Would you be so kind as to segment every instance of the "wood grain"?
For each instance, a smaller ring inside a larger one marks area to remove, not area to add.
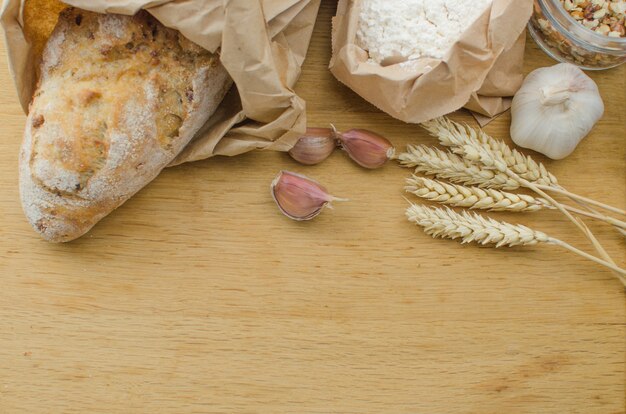
[[[301,167],[281,153],[258,152],[231,159],[217,158],[170,169],[80,240],[58,246],[40,240],[22,216],[17,187],[17,157],[25,118],[17,102],[5,64],[0,69],[0,187],[0,275],[0,413],[624,413],[625,407],[626,305],[623,288],[608,271],[555,247],[496,250],[431,239],[405,221],[402,187],[407,171],[391,165],[377,171],[363,171],[338,152],[319,167]],[[592,74],[607,105],[605,116],[569,159],[546,163],[569,189],[623,207],[626,203],[626,71],[626,67]],[[298,91],[307,100],[310,124],[370,128],[388,136],[400,149],[408,142],[435,144],[419,127],[401,123],[381,113],[339,83],[327,71],[333,1],[324,1]],[[291,222],[279,214],[270,197],[268,185],[280,168],[303,172],[327,185],[334,194],[352,199],[308,223]],[[555,211],[521,216],[496,213],[492,216],[526,224],[588,249],[584,239]],[[625,265],[625,241],[606,225],[589,223],[617,260]],[[528,41],[526,71],[554,63]],[[506,138],[510,118],[507,113],[486,128],[489,133]],[[454,118],[472,121],[466,113]]]

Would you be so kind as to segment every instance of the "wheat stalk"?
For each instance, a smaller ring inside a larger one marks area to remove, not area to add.
[[[467,146],[468,140],[476,144],[476,145],[493,153],[500,154],[502,160],[510,169],[521,177],[531,182],[541,185],[546,185],[558,187],[558,182],[555,176],[546,170],[544,165],[533,160],[530,156],[526,156],[515,149],[513,149],[504,142],[496,139],[490,136],[483,131],[474,129],[465,124],[461,124],[444,117],[440,117],[422,124],[423,127],[432,135],[439,138],[441,144],[445,146],[456,148]]]
[[[610,256],[582,220],[576,218],[562,205],[545,193],[545,190],[564,192],[556,182],[546,185],[536,181],[530,181],[517,173],[508,165],[514,162],[511,158],[512,150],[502,142],[497,145],[493,143],[494,139],[484,144],[477,138],[478,134],[474,129],[448,120],[444,118],[439,118],[426,124],[426,128],[440,139],[441,143],[452,147],[454,152],[461,155],[469,161],[480,163],[489,169],[493,169],[505,174],[522,186],[530,189],[548,201],[568,218],[588,239],[602,257],[616,267],[615,263]],[[571,199],[576,195],[566,192]],[[534,172],[541,175],[541,171]],[[595,205],[603,205],[596,202]]]
[[[494,189],[484,189],[473,186],[465,186],[414,176],[407,179],[406,191],[425,199],[457,207],[495,211],[528,212],[536,211],[547,208],[554,209],[546,200],[522,194],[516,194]]]
[[[535,161],[529,156],[525,156],[518,151],[509,147],[505,142],[496,139],[479,130],[472,128],[465,124],[460,124],[445,117],[441,117],[421,124],[430,134],[438,138],[441,144],[452,148],[453,152],[460,155],[468,161],[482,164],[486,167],[506,174],[512,178],[518,177],[532,184],[541,190],[554,192],[586,204],[590,204],[618,214],[626,215],[626,210],[621,209],[569,192],[559,185],[555,176],[546,170],[544,165]],[[520,180],[519,184],[524,185]]]
[[[482,245],[492,245],[499,247],[527,246],[541,244],[551,244],[560,246],[595,262],[607,267],[616,272],[622,283],[626,286],[626,271],[609,262],[590,255],[558,239],[553,238],[542,232],[533,230],[523,225],[515,225],[486,218],[478,214],[465,211],[459,214],[447,207],[443,208],[432,208],[421,205],[412,204],[406,211],[408,220],[422,227],[427,234],[435,238],[461,239],[462,243],[476,242]]]
[[[407,152],[400,154],[398,158],[402,166],[411,168],[415,168],[415,172],[421,173],[429,175],[433,175],[440,179],[445,179],[452,182],[470,185],[477,185],[482,188],[494,188],[506,190],[513,190],[519,188],[519,183],[502,173],[481,167],[462,158],[455,154],[435,148],[407,145]]]
[[[542,185],[538,184],[537,187],[545,191],[549,191],[566,196],[578,203],[584,206],[592,205],[621,215],[626,215],[626,210],[620,209],[577,194],[568,191],[562,187],[558,187]],[[590,211],[597,213],[599,213],[593,209]]]
[[[415,172],[435,176],[439,179],[444,179],[454,183],[469,185],[475,185],[480,188],[510,190],[519,189],[520,181],[511,178],[507,174],[491,169],[486,168],[466,160],[458,155],[451,152],[429,147],[407,145],[407,151],[398,156],[400,164],[405,167],[414,168]],[[612,224],[621,234],[626,235],[626,222],[607,216],[587,207],[589,211],[582,210],[566,205],[562,205],[566,210]],[[563,191],[555,188],[537,185],[540,190],[559,192]],[[586,204],[581,202],[582,206]]]

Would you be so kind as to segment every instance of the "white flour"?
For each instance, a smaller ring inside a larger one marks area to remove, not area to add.
[[[460,37],[462,33],[483,13],[493,0],[362,0],[357,39],[357,44],[369,52],[370,57],[374,62],[386,64],[423,57],[442,58],[445,54]]]

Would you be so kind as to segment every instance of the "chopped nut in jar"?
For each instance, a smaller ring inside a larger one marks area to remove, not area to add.
[[[626,0],[534,0],[534,12],[531,18],[529,28],[531,35],[544,50],[558,61],[573,63],[584,69],[604,69],[616,66],[626,61]],[[593,32],[601,36],[591,37]]]
[[[586,27],[600,34],[612,37],[626,37],[626,30],[625,26],[626,16],[626,0],[559,0],[565,9],[573,18]]]

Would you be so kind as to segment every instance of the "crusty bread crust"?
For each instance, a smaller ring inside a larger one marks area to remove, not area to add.
[[[184,147],[215,111],[231,84],[231,80],[217,57],[184,38],[179,32],[165,27],[144,11],[134,16],[95,13],[70,8],[62,12],[58,23],[44,50],[39,83],[30,106],[20,157],[20,190],[23,208],[30,223],[47,240],[57,242],[69,241],[84,234],[103,217],[119,206],[154,178]]]

